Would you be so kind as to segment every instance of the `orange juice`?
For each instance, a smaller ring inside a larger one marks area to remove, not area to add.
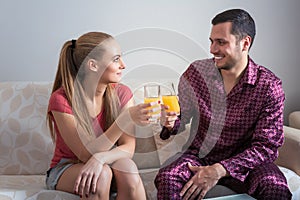
[[[158,97],[145,97],[144,99],[144,103],[159,102],[160,100],[160,98]],[[158,103],[157,105],[149,107],[149,109],[156,108],[158,108],[159,110],[155,112],[151,113],[152,114],[159,114],[160,113],[160,106]]]
[[[172,111],[178,113],[180,112],[180,109],[177,97],[176,95],[164,95],[166,96],[162,96],[162,100],[164,105],[168,105],[169,107],[168,111]]]
[[[159,104],[152,106],[147,109],[156,109],[156,111],[154,112],[149,113],[153,116],[149,119],[152,122],[156,123],[159,122],[160,116],[161,111],[160,104]],[[144,103],[145,103],[158,102],[156,103],[160,102],[161,99],[158,97],[145,97],[144,99]]]

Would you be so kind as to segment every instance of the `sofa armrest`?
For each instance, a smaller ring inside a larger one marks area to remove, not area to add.
[[[300,129],[300,111],[295,111],[291,113],[290,112],[289,119],[289,126],[295,128]]]
[[[275,162],[277,165],[288,168],[289,169],[300,175],[300,131],[299,129],[291,128],[293,127],[284,126],[284,130],[285,140],[283,146],[279,148],[279,156]]]

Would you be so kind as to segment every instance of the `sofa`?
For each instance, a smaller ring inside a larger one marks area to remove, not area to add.
[[[52,157],[54,148],[46,123],[46,111],[49,97],[51,92],[52,86],[52,82],[24,82],[1,82],[0,87],[0,200],[6,200],[15,199],[19,200],[28,199],[30,200],[37,199],[43,200],[48,199],[79,199],[78,196],[64,192],[58,191],[50,191],[45,188],[45,175]],[[158,170],[168,158],[181,151],[188,138],[188,126],[186,131],[170,138],[165,141],[159,139],[160,126],[154,125],[146,127],[137,127],[137,145],[135,154],[133,159],[137,164],[146,190],[147,200],[156,199],[156,190],[153,181]],[[284,126],[285,142],[279,151],[279,157],[276,162],[286,177],[290,188],[293,194],[293,199],[300,199],[300,111],[289,115],[290,126]],[[221,187],[216,187],[213,192],[206,196],[211,197],[221,195],[232,192]]]

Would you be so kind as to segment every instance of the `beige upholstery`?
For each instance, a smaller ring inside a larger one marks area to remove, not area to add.
[[[50,83],[25,83],[0,83],[0,153],[1,151],[0,158],[0,174],[4,174],[8,175],[12,174],[33,175],[44,174],[49,165],[53,150],[53,145],[46,124],[46,111],[50,92],[52,84]]]
[[[290,189],[293,194],[293,199],[297,200],[300,199],[300,178],[299,180],[300,172],[300,117],[300,111],[298,111],[290,113],[289,118],[289,126],[284,126],[284,128],[285,140],[283,145],[279,150],[279,156],[275,163],[279,166],[281,170],[285,175],[287,179],[289,186]]]
[[[67,199],[65,200],[79,199],[78,196],[62,192],[45,190],[45,175],[52,157],[53,148],[53,144],[46,126],[46,111],[52,85],[52,82],[2,82],[0,85],[0,187],[0,199],[31,199]],[[169,158],[178,152],[182,151],[183,145],[189,136],[188,131],[182,133],[172,137],[165,141],[160,140],[159,135],[160,127],[156,126],[149,126],[149,127],[137,129],[137,134],[142,134],[137,140],[137,145],[134,160],[137,164],[145,187],[148,199],[156,199],[156,190],[153,182],[160,166]],[[277,161],[289,181],[289,185],[296,199],[300,199],[300,177],[295,172],[300,173],[300,163],[299,130],[288,127],[283,128],[286,136],[285,144],[280,150],[280,155]],[[221,190],[216,190],[215,194],[210,194],[210,196],[215,196],[219,194]]]
[[[279,157],[276,161],[276,164],[281,165],[279,166],[285,167],[292,170],[300,176],[300,129],[291,128],[291,127],[284,126],[285,139],[284,144],[279,150]]]
[[[297,129],[300,129],[300,111],[295,111],[291,113],[290,112],[289,119],[289,126]]]

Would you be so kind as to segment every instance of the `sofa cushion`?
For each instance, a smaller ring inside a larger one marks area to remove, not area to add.
[[[293,171],[289,169],[282,167],[279,166],[279,168],[283,173],[285,176],[286,177],[289,188],[292,194],[292,199],[295,200],[299,200],[300,198],[300,176],[298,175]]]
[[[6,82],[4,83],[0,83],[0,162],[0,174],[44,174],[49,166],[49,163],[53,154],[53,145],[46,123],[46,111],[50,92],[52,87],[52,83],[46,82],[42,83],[26,82]]]
[[[145,138],[137,138],[136,141],[136,149],[134,154],[133,159],[140,170],[141,169],[156,168],[160,166],[159,159],[155,144],[153,136]]]
[[[278,165],[289,169],[292,170],[300,176],[300,130],[286,126],[283,127],[285,137],[284,138],[284,142],[283,146],[279,148],[279,156],[275,162]]]
[[[32,200],[38,200],[53,199],[62,200],[60,199],[69,200],[80,200],[79,196],[64,192],[61,191],[47,190],[45,186],[45,175],[0,175],[0,200],[19,200],[23,199]],[[152,169],[148,169],[140,170],[140,174],[143,181],[144,186],[146,189],[146,195],[148,200],[156,199],[156,189],[154,185],[154,179],[157,172],[159,168],[154,168]]]
[[[55,199],[54,197],[59,197],[56,199],[74,200],[79,200],[79,197],[75,195],[63,192],[47,190],[45,187],[45,175],[0,175],[0,199],[6,200],[22,200],[20,199],[34,200]]]
[[[289,114],[289,126],[297,129],[300,129],[300,111],[295,111]]]

